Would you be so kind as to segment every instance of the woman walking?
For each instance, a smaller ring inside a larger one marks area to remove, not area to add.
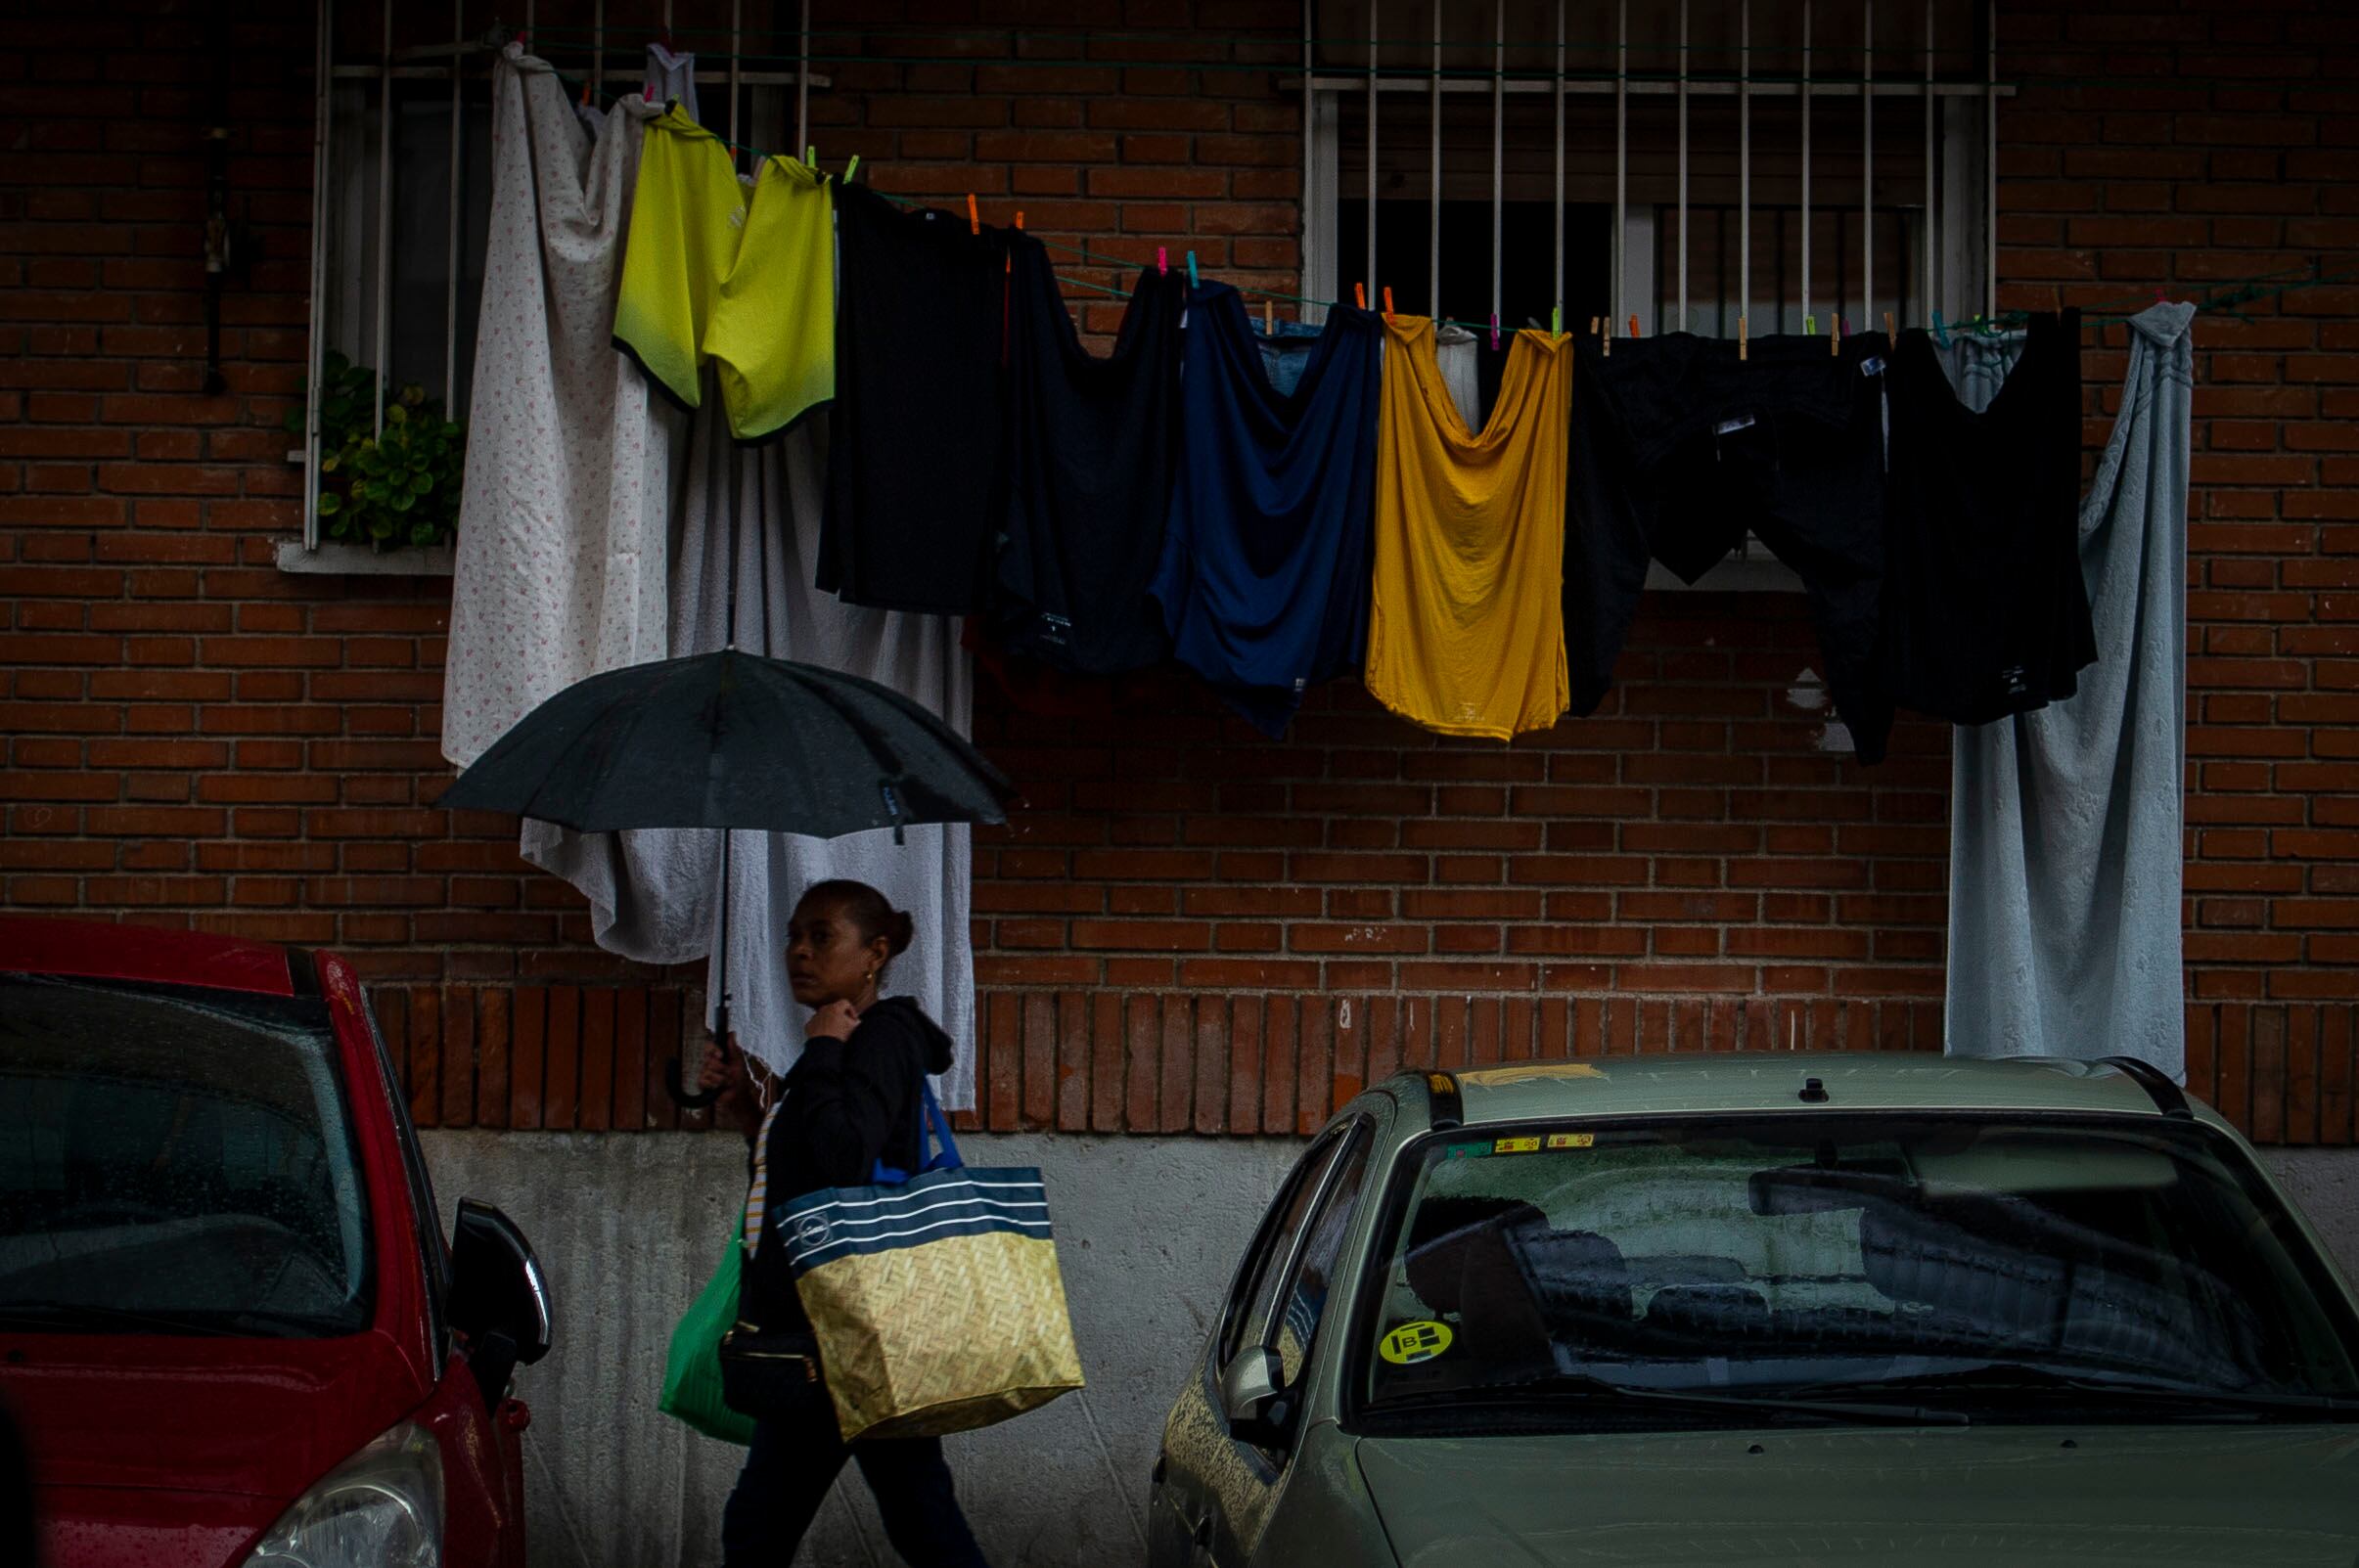
[[[725,1091],[744,1122],[754,1123],[740,1319],[758,1327],[762,1341],[806,1346],[816,1374],[818,1352],[774,1222],[794,1197],[823,1188],[867,1185],[877,1165],[914,1174],[927,1162],[921,1099],[926,1077],[948,1069],[953,1050],[948,1036],[909,998],[878,999],[887,965],[913,939],[912,918],[863,882],[824,881],[806,890],[790,922],[785,960],[794,996],[811,1009],[803,1054],[783,1078],[755,1083],[740,1053],[707,1049],[703,1082]],[[912,1568],[976,1568],[984,1562],[957,1501],[938,1438],[842,1441],[823,1374],[789,1384],[768,1409],[754,1411],[755,1433],[723,1519],[724,1568],[786,1568],[847,1456],[858,1465],[876,1500],[891,1546]]]

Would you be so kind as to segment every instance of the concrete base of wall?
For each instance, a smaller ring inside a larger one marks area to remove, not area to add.
[[[719,1517],[744,1451],[697,1435],[657,1410],[670,1330],[717,1265],[746,1182],[742,1142],[726,1137],[428,1132],[421,1134],[445,1220],[462,1194],[496,1202],[526,1232],[548,1271],[558,1313],[558,1346],[518,1380],[535,1418],[525,1438],[534,1568],[699,1568],[719,1562]],[[997,1568],[1136,1561],[1142,1556],[1145,1496],[1163,1417],[1207,1331],[1248,1236],[1301,1145],[1293,1141],[969,1136],[961,1143],[970,1165],[1038,1165],[1048,1182],[1069,1304],[1089,1388],[1015,1421],[947,1441],[967,1513]],[[811,1565],[896,1563],[857,1472],[846,1469],[797,1560]]]
[[[696,1435],[657,1411],[669,1331],[717,1265],[746,1182],[742,1142],[727,1137],[429,1132],[422,1135],[446,1219],[461,1194],[497,1202],[527,1232],[548,1270],[559,1314],[557,1349],[519,1379],[535,1418],[526,1440],[534,1568],[700,1568],[719,1562],[719,1517],[743,1451]],[[1090,1387],[1016,1421],[947,1442],[967,1511],[991,1561],[1000,1568],[1138,1561],[1147,1480],[1166,1410],[1203,1340],[1248,1234],[1301,1145],[1296,1141],[975,1136],[962,1140],[970,1164],[1040,1166],[1050,1187],[1067,1293]],[[2267,1159],[2348,1271],[2359,1277],[2359,1150],[2268,1150]],[[867,1491],[849,1469],[836,1487],[798,1559],[808,1564],[893,1564]]]

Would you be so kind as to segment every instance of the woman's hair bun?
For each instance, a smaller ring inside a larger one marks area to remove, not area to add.
[[[859,928],[863,941],[885,938],[888,958],[898,956],[911,945],[915,935],[915,918],[907,912],[894,909],[882,893],[869,884],[849,879],[831,879],[812,884],[803,895],[803,903],[818,899],[835,905]]]

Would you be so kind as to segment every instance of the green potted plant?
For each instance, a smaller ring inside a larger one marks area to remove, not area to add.
[[[321,454],[317,510],[324,538],[385,551],[443,544],[455,537],[460,507],[466,434],[464,426],[447,418],[439,400],[429,398],[422,385],[386,386],[383,431],[375,429],[376,372],[332,349],[325,357],[320,390]],[[305,406],[300,403],[286,414],[285,428],[298,438],[304,433]],[[307,381],[297,393],[307,396]]]

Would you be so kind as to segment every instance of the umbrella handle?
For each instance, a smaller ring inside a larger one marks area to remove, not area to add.
[[[671,1098],[678,1107],[689,1110],[700,1109],[710,1105],[719,1096],[719,1088],[692,1093],[684,1084],[681,1057],[675,1056],[667,1061],[665,1072],[665,1087]]]

